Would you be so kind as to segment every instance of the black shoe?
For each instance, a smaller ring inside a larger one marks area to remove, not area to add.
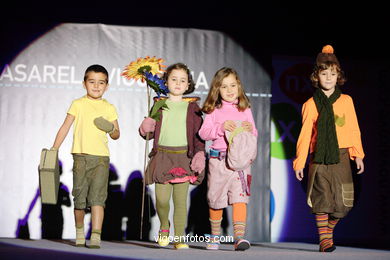
[[[244,239],[240,239],[236,241],[235,240],[234,247],[235,251],[242,251],[246,250],[250,248],[250,242]]]
[[[332,252],[336,250],[336,246],[335,245],[331,245],[333,246],[326,248],[322,250],[321,249],[320,247],[319,252]]]
[[[332,245],[331,247],[324,249],[324,252],[332,252],[336,250],[336,246]]]

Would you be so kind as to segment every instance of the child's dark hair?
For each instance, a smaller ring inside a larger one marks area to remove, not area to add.
[[[106,82],[107,84],[109,80],[109,76],[107,70],[102,66],[98,64],[94,64],[94,65],[89,66],[86,70],[84,74],[84,81],[86,81],[87,77],[87,75],[89,72],[102,73],[106,75]]]
[[[172,71],[176,69],[177,70],[183,70],[187,73],[188,77],[188,82],[189,84],[188,89],[182,94],[184,95],[192,93],[195,89],[195,83],[194,83],[192,75],[188,67],[188,66],[183,63],[177,63],[170,65],[166,70],[163,77],[166,82],[168,81],[168,78]]]
[[[329,61],[327,61],[322,63],[314,65],[313,71],[310,77],[312,84],[315,88],[320,88],[319,78],[319,74],[323,71],[329,69],[335,69],[338,75],[336,84],[341,87],[346,82],[346,78],[344,72],[341,68],[339,64]]]

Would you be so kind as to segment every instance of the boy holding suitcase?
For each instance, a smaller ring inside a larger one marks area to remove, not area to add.
[[[56,136],[52,149],[58,150],[67,135],[72,124],[74,123],[74,127],[72,151],[74,161],[73,170],[73,187],[72,194],[74,197],[74,210],[76,229],[76,246],[86,246],[84,228],[84,222],[85,210],[90,207],[92,218],[92,230],[89,248],[100,248],[100,241],[102,225],[104,214],[105,201],[107,197],[107,191],[109,171],[109,152],[107,134],[114,140],[118,139],[120,135],[117,113],[115,107],[104,99],[102,97],[108,87],[108,72],[102,65],[91,65],[86,69],[84,77],[83,85],[86,90],[87,94],[79,99],[73,100],[66,117]]]

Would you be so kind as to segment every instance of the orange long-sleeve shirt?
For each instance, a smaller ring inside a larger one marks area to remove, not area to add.
[[[348,95],[342,94],[333,105],[333,108],[335,116],[336,131],[339,148],[348,148],[351,159],[357,158],[364,158],[364,153],[362,145],[360,131],[352,98]],[[302,128],[297,142],[296,151],[296,158],[293,162],[293,166],[294,170],[303,169],[310,149],[310,153],[314,151],[315,149],[317,134],[317,126],[318,112],[313,98],[309,98],[302,106]]]

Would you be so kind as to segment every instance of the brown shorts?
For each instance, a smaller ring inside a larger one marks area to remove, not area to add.
[[[74,197],[74,209],[84,209],[93,206],[105,206],[105,202],[107,197],[107,193],[109,172],[109,156],[98,156],[82,154],[73,154],[74,163],[73,168],[73,187],[72,194]]]
[[[340,161],[338,164],[326,165],[322,164],[310,163],[309,172],[308,201],[312,208],[312,213],[326,213],[335,218],[344,218],[353,207],[354,193],[354,189],[348,149],[342,148],[344,149],[340,149]],[[310,179],[312,184],[310,186]]]

